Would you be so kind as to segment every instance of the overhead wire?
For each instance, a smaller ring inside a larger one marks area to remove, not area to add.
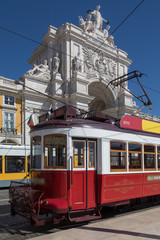
[[[0,30],[1,29],[8,32],[23,38],[25,39],[41,45],[42,46],[44,46],[56,51],[57,52],[64,54],[68,56],[73,57],[72,55],[68,54],[50,46],[47,45],[49,44],[46,44],[42,42],[42,43],[38,41],[24,35],[16,32],[7,28],[6,28],[2,26],[0,26]],[[144,1],[145,0],[142,0],[127,16],[112,32],[107,38],[103,41],[102,42],[94,51],[95,52],[104,44],[107,39],[109,39],[109,36],[110,38],[112,34],[116,32],[127,19],[133,14]],[[72,78],[70,76],[68,79],[64,81],[61,85],[54,93],[54,94],[65,84]],[[91,57],[95,53],[92,53],[79,67],[81,68]]]
[[[156,94],[160,94],[160,91],[157,90],[150,87],[148,87],[148,86],[143,84],[144,87],[152,91],[158,93]],[[140,85],[138,83],[132,80],[130,80],[131,82],[137,85]]]
[[[41,43],[33,39],[23,35],[11,30],[4,27],[0,26],[0,29],[4,30],[18,36],[23,38],[25,39],[41,45],[46,47],[51,48],[51,49],[61,53],[67,55],[71,57],[74,57],[71,55],[56,49],[52,47],[47,45],[48,44]],[[130,14],[128,14],[126,18],[119,24],[105,40],[93,51],[95,52],[99,49],[111,35],[117,31],[120,27],[137,9],[144,1],[145,0],[142,0],[132,11]],[[64,81],[58,89],[53,93],[52,94],[52,95],[56,93],[59,89],[71,79],[71,77],[68,78],[68,79]],[[58,99],[56,99],[50,96],[51,95],[46,95],[49,99],[50,98],[60,102],[64,104],[66,104],[65,102],[61,101]],[[82,67],[90,58],[93,54],[91,54],[87,59],[87,60],[82,63],[80,67]],[[29,118],[29,117],[25,119],[23,123],[26,122]],[[83,110],[81,109],[80,109],[74,106],[71,107],[73,107],[78,109],[79,110]],[[45,95],[46,94],[44,94],[38,91],[41,94]],[[20,124],[21,126],[22,124],[22,123]],[[49,100],[45,101],[46,102]]]

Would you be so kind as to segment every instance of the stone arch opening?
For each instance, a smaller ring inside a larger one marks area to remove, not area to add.
[[[112,90],[103,83],[101,82],[91,82],[88,87],[88,92],[90,96],[96,97],[91,102],[89,105],[89,110],[97,112],[99,112],[99,113],[109,109],[112,108],[116,107],[116,102],[114,94]]]
[[[1,141],[1,143],[6,144],[4,143],[8,144],[17,145],[19,144],[15,141],[11,139],[9,139],[5,140],[7,139]]]

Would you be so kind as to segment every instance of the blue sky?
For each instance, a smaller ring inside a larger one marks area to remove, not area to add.
[[[94,10],[98,4],[101,5],[100,11],[103,17],[110,21],[110,34],[124,19],[142,0],[86,0],[76,1],[70,0],[66,1],[44,0],[46,1],[38,0],[5,0],[1,1],[0,16],[0,27],[4,27],[35,40],[41,42],[42,37],[46,34],[48,25],[52,25],[58,28],[64,23],[67,22],[72,23],[78,26],[78,16],[82,16],[85,18],[87,9]],[[138,70],[148,75],[148,77],[143,77],[141,80],[142,84],[148,87],[146,90],[153,104],[151,114],[160,116],[160,79],[159,75],[160,55],[160,30],[159,26],[160,22],[160,0],[145,0],[141,5],[133,14],[114,34],[115,43],[117,47],[127,52],[129,57],[133,62],[129,68],[129,72],[134,70]],[[13,79],[19,79],[25,72],[31,68],[27,61],[31,56],[32,51],[38,46],[38,44],[31,42],[0,29],[0,76],[2,76]],[[132,82],[129,82],[129,88],[136,94],[141,94],[140,88]],[[149,88],[155,89],[156,91],[150,90]],[[137,102],[139,106],[141,105]]]

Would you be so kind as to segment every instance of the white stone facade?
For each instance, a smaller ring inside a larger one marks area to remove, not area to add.
[[[108,24],[107,20],[103,19],[99,11],[99,6],[97,6],[96,10],[88,12],[85,22],[82,17],[79,17],[79,27],[69,23],[65,23],[60,27],[58,29],[49,25],[47,34],[43,38],[43,42],[33,53],[29,61],[32,67],[21,79],[25,82],[25,86],[30,86],[63,102],[61,102],[49,99],[45,107],[47,109],[51,103],[55,109],[63,105],[64,102],[75,106],[75,107],[89,111],[92,110],[96,112],[100,112],[114,116],[119,118],[126,113],[131,113],[137,109],[136,103],[132,101],[132,95],[130,94],[122,88],[108,85],[110,81],[122,75],[127,74],[129,65],[131,64],[131,60],[127,58],[127,53],[119,49],[115,46],[113,36],[109,36],[109,24],[103,31],[102,24],[104,20]],[[34,109],[37,105],[33,103],[35,99],[31,100],[31,95],[42,100],[42,102],[38,105],[41,109],[43,102],[48,100],[43,97],[36,93],[32,92],[26,88],[25,92],[26,98],[25,106]],[[127,82],[125,82],[125,86],[127,89]]]

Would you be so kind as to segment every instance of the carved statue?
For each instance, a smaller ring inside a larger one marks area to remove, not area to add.
[[[99,13],[100,5],[99,5],[95,8],[97,9],[92,12],[92,13],[94,17],[94,25],[95,29],[102,30],[102,26],[104,20],[105,23],[110,23],[108,21],[103,18],[102,17],[100,11]]]
[[[85,24],[85,28],[84,31],[93,32],[94,31],[94,27],[93,22],[91,19],[92,18],[92,14],[91,10],[88,10],[87,12]]]
[[[102,17],[101,13],[99,12],[100,6],[99,4],[94,11],[88,10],[87,13],[85,21],[84,20],[82,17],[79,17],[79,27],[83,29],[85,31],[90,32],[94,32],[96,30],[102,31],[102,27],[103,21],[108,24],[109,22],[103,18]],[[94,18],[93,20],[92,18],[92,14]]]
[[[103,29],[104,38],[107,38],[109,36],[108,32],[110,28],[110,26],[108,24],[104,30]]]
[[[28,73],[25,74],[29,75],[33,76],[33,75],[37,77],[43,77],[47,79],[51,78],[50,77],[50,72],[49,67],[47,63],[47,60],[44,60],[44,63],[39,65],[34,64],[34,65],[33,69],[32,69],[26,72]]]
[[[53,60],[53,73],[59,73],[58,70],[59,70],[60,62],[59,54],[57,52],[56,55]]]
[[[80,53],[78,53],[77,56],[74,57],[72,61],[72,69],[73,73],[78,71],[81,72],[81,68],[82,62],[80,58]]]

